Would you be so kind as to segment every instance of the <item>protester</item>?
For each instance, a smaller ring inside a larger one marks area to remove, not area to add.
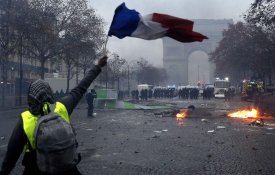
[[[47,115],[50,111],[50,109],[54,103],[53,94],[52,90],[48,83],[43,80],[37,80],[30,85],[28,93],[28,104],[29,108],[28,111],[22,113],[17,122],[9,141],[6,154],[1,166],[0,175],[5,175],[9,174],[14,167],[18,159],[23,151],[25,152],[22,163],[25,168],[24,169],[23,175],[46,175],[50,173],[46,172],[42,172],[38,167],[35,147],[34,132],[35,127],[40,116]],[[93,81],[99,74],[101,71],[101,67],[105,66],[107,62],[107,56],[102,56],[96,63],[88,72],[81,82],[64,97],[55,103],[55,107],[54,112],[58,114],[63,118],[68,119],[68,123],[70,120],[70,116],[73,111],[88,88]],[[81,174],[78,170],[76,165],[71,169],[62,168],[58,174],[75,175]],[[58,163],[58,160],[55,162]]]
[[[98,97],[97,96],[96,91],[93,89],[90,90],[92,91],[86,94],[86,99],[88,106],[88,115],[86,116],[90,117],[94,117],[93,113],[94,109],[94,98]]]

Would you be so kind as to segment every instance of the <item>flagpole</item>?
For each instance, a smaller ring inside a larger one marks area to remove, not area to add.
[[[109,36],[107,35],[105,42],[105,44],[103,49],[105,56],[107,53],[106,47],[107,45]]]
[[[106,77],[106,82],[105,87],[107,92],[108,84],[108,67],[106,64],[106,75],[105,79]],[[109,39],[108,34],[105,41],[104,49],[103,47],[104,51],[103,49],[104,55],[107,55],[107,51],[106,48],[108,41],[108,37]]]

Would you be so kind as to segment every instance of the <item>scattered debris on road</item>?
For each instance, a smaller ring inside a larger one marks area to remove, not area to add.
[[[257,119],[250,123],[249,125],[254,126],[258,126],[262,127],[266,125],[265,124],[263,120],[264,119],[259,118],[261,119]]]
[[[205,122],[206,123],[210,121],[208,120],[203,118],[202,120],[201,118],[201,122]]]
[[[159,136],[155,135],[153,136],[151,137],[153,138],[159,138]]]
[[[159,112],[155,112],[154,115],[157,117],[161,117],[159,118],[166,117],[176,117],[176,114],[180,112],[180,110],[179,109],[176,109],[172,110],[168,110]]]
[[[168,132],[168,129],[163,129],[165,130],[157,131],[157,130],[153,132],[157,133]]]
[[[195,110],[195,106],[193,105],[189,105],[188,108],[188,110],[194,111]]]
[[[87,128],[84,130],[91,131],[94,129],[88,128]]]
[[[225,129],[227,127],[223,126],[217,126],[217,129]]]
[[[226,142],[222,142],[216,141],[216,144],[224,144]]]
[[[216,131],[214,130],[209,130],[208,133],[214,133]]]

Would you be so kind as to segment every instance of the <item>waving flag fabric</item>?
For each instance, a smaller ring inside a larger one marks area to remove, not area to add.
[[[121,39],[125,37],[134,37],[143,39],[147,40],[151,40],[156,39],[167,36],[181,42],[186,42],[203,41],[203,39],[208,39],[207,37],[199,33],[193,31],[193,21],[188,20],[168,15],[164,14],[155,13],[144,16],[141,16],[140,13],[135,10],[131,10],[126,7],[125,3],[123,3],[117,7],[108,33],[109,36],[115,36]]]

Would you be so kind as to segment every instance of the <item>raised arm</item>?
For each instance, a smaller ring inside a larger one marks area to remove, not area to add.
[[[70,93],[61,99],[60,102],[64,104],[67,109],[69,116],[73,111],[75,107],[76,107],[80,100],[87,90],[93,81],[99,74],[101,72],[101,68],[105,66],[107,63],[107,56],[103,56],[102,58],[98,59],[94,66],[90,69],[86,75],[77,86],[70,91]]]

